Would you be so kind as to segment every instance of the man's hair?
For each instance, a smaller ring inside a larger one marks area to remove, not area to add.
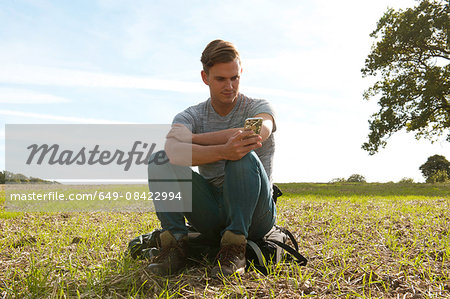
[[[203,65],[203,70],[208,74],[209,70],[214,64],[219,63],[225,63],[233,61],[238,58],[238,62],[241,63],[239,53],[235,45],[230,42],[225,41],[221,40],[214,40],[207,45],[203,52],[201,57],[201,61]]]

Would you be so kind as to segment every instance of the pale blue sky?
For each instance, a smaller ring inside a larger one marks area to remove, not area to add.
[[[393,137],[386,148],[373,157],[359,148],[368,134],[368,117],[376,111],[376,103],[362,100],[362,91],[369,86],[371,79],[361,79],[360,70],[373,42],[368,36],[388,6],[395,8],[413,6],[415,1],[410,0],[352,1],[116,1],[19,1],[7,0],[0,3],[0,153],[0,168],[4,169],[4,123],[170,123],[174,115],[188,106],[207,99],[209,90],[200,80],[200,54],[209,41],[219,38],[234,42],[241,52],[244,70],[240,89],[245,95],[268,99],[277,111],[277,151],[275,161],[274,179],[279,182],[302,181],[326,182],[337,177],[347,177],[354,173],[364,174],[369,181],[397,181],[403,177],[411,177],[418,181],[423,180],[418,168],[432,154],[443,154],[449,158],[449,143],[439,142],[432,145],[425,141],[417,142],[412,134],[400,134]]]

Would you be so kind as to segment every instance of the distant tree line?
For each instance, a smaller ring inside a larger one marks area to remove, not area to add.
[[[426,180],[426,183],[443,183],[450,182],[450,163],[444,156],[440,155],[434,155],[429,157],[425,163],[419,167],[419,169]],[[364,176],[359,174],[352,174],[348,179],[342,178],[335,178],[330,181],[330,183],[366,183],[366,180]],[[397,183],[414,183],[414,179],[410,178],[404,177]]]
[[[357,174],[352,174],[348,179],[342,178],[335,178],[330,181],[330,183],[366,183],[366,179],[363,175]]]
[[[17,174],[7,171],[2,171],[4,172],[0,172],[0,184],[6,184],[4,183],[12,184],[16,183],[17,184],[22,184],[26,183],[35,184],[50,184],[59,183],[54,181],[49,181],[38,178],[33,177],[29,177],[22,174]]]

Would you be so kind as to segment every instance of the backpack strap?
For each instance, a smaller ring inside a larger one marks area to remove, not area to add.
[[[294,246],[296,251],[298,252],[299,251],[299,247],[297,242],[295,238],[291,232],[287,229],[283,227],[277,226],[275,226],[287,235],[291,241]]]
[[[273,184],[272,187],[273,192],[272,193],[272,197],[276,205],[277,201],[277,198],[281,196],[282,196],[283,193],[282,192],[277,185]]]
[[[305,266],[307,263],[307,259],[296,250],[288,245],[278,241],[274,240],[266,240],[266,242],[272,243],[282,248],[296,258],[295,262],[296,262],[301,266]]]
[[[252,249],[256,255],[258,259],[259,264],[261,265],[265,265],[264,260],[264,258],[262,254],[261,250],[258,245],[254,242],[250,240],[247,240],[247,245],[249,245]]]

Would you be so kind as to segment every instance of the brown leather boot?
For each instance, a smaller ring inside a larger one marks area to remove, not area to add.
[[[162,276],[170,275],[175,274],[186,266],[186,260],[188,249],[188,241],[187,236],[182,237],[178,242],[170,231],[165,231],[160,235],[161,243],[161,248],[159,253],[152,262],[147,268],[151,273]]]
[[[247,242],[246,238],[242,235],[235,234],[230,231],[226,231],[223,235],[221,241],[221,247],[219,252],[217,256],[218,264],[212,269],[211,276],[216,277],[222,276],[224,277],[229,276],[235,273],[241,274],[245,274],[246,260],[245,255]]]

